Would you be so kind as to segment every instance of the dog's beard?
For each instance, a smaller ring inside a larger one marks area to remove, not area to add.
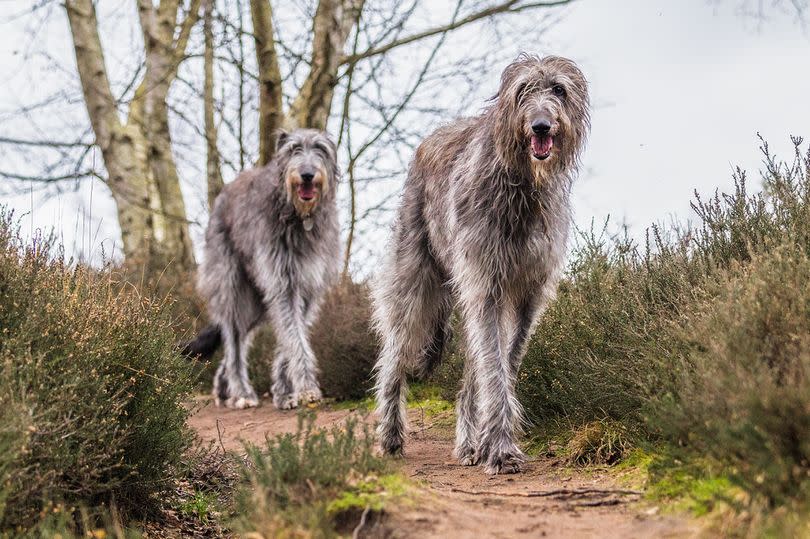
[[[303,219],[311,217],[316,210],[320,200],[320,193],[316,192],[315,196],[308,200],[305,200],[300,197],[297,189],[292,190],[288,189],[287,195],[288,201],[293,207],[298,216]]]

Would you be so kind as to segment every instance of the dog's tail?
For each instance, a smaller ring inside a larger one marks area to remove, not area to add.
[[[180,353],[189,359],[199,359],[206,360],[210,358],[221,344],[222,340],[222,335],[221,328],[217,325],[212,324],[203,329],[196,338],[191,341],[179,344]]]

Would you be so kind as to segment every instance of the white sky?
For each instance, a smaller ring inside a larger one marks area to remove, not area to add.
[[[732,185],[731,171],[737,165],[749,170],[751,187],[759,187],[759,131],[779,156],[792,157],[789,134],[810,136],[810,40],[791,16],[771,12],[772,18],[761,23],[741,15],[731,0],[713,3],[706,0],[623,0],[619,2],[592,0],[577,4],[563,23],[551,30],[551,45],[580,62],[590,81],[594,105],[592,136],[584,159],[588,169],[575,188],[577,222],[586,227],[593,215],[598,220],[609,214],[619,221],[624,220],[636,235],[652,222],[690,216],[689,202],[695,189],[708,195],[716,189],[729,190]]]
[[[761,22],[739,12],[744,0],[581,0],[565,10],[566,16],[533,47],[531,35],[526,36],[523,50],[563,55],[576,59],[590,81],[593,105],[592,132],[584,157],[584,171],[574,190],[576,222],[588,229],[593,218],[599,224],[610,214],[614,223],[625,222],[637,238],[649,224],[676,218],[684,221],[690,217],[689,203],[695,189],[707,196],[716,189],[728,191],[732,185],[731,173],[735,164],[749,170],[750,186],[758,189],[760,157],[756,132],[760,132],[779,156],[790,157],[789,135],[810,135],[810,38],[791,14],[772,9],[767,20]],[[115,239],[114,212],[101,185],[96,182],[91,205],[89,184],[78,194],[65,194],[43,202],[38,195],[4,198],[19,214],[30,212],[23,224],[27,231],[55,226],[69,248],[96,247],[105,239]],[[21,23],[6,23],[0,26],[0,66],[16,69],[21,65],[13,53],[23,38]],[[8,111],[21,101],[18,75],[7,71],[6,82],[0,81],[0,111]],[[63,36],[45,34],[40,39],[58,55],[70,50]],[[0,1],[0,17],[31,4],[24,0]],[[481,81],[489,96],[497,85],[497,79]],[[12,135],[0,115],[0,137]]]

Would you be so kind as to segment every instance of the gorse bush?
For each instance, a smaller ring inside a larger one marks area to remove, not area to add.
[[[519,393],[530,420],[538,426],[556,423],[587,425],[595,421],[619,421],[636,440],[664,440],[719,459],[742,487],[772,504],[807,494],[810,420],[810,388],[808,384],[810,319],[808,254],[810,250],[810,155],[801,153],[802,139],[794,139],[795,153],[792,163],[779,162],[764,145],[763,191],[749,194],[744,172],[736,171],[734,192],[705,200],[697,196],[692,206],[699,220],[692,226],[680,229],[651,228],[642,247],[623,237],[608,239],[593,233],[582,235],[556,299],[533,335],[519,378]]]
[[[363,490],[386,469],[385,461],[373,454],[374,440],[368,425],[361,425],[350,419],[345,423],[327,430],[314,427],[314,414],[300,412],[297,432],[268,438],[265,447],[247,446],[247,463],[244,470],[245,482],[238,499],[238,517],[235,527],[246,533],[257,533],[265,537],[333,536],[335,529],[334,502],[345,499],[347,492]]]
[[[0,530],[31,527],[46,503],[61,503],[68,507],[115,505],[122,514],[145,513],[156,506],[157,495],[172,485],[175,469],[192,438],[184,423],[189,411],[181,404],[193,385],[188,364],[174,350],[174,338],[169,318],[162,313],[160,305],[138,294],[132,287],[115,281],[107,270],[98,271],[67,263],[50,240],[39,237],[24,246],[7,214],[0,215],[0,489]]]

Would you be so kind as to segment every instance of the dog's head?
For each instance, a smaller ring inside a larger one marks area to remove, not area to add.
[[[584,75],[573,61],[560,57],[550,56],[543,58],[524,54],[506,68],[502,74],[500,87],[496,99],[495,111],[497,116],[495,133],[501,158],[508,164],[518,166],[528,161],[532,168],[555,167],[567,168],[576,165],[590,126],[588,85]]]
[[[311,129],[297,129],[289,132],[281,130],[278,135],[276,158],[283,175],[287,198],[301,217],[310,216],[324,199],[330,196],[338,177],[336,147],[326,133]]]

